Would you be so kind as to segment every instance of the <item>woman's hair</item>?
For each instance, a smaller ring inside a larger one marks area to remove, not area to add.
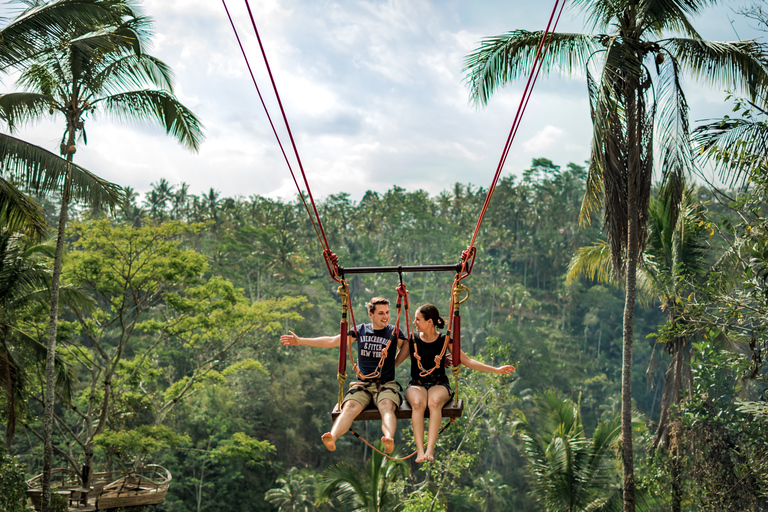
[[[434,325],[437,329],[441,329],[445,327],[445,320],[440,316],[439,311],[435,305],[431,304],[424,304],[417,309],[416,313],[421,313],[425,320],[432,320]]]

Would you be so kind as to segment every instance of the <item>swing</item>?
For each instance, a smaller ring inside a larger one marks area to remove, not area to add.
[[[347,349],[347,314],[349,293],[344,277],[344,273],[422,271],[432,271],[451,270],[456,272],[451,298],[451,308],[453,312],[446,337],[449,341],[453,329],[452,370],[457,384],[453,402],[446,405],[443,410],[443,416],[451,419],[443,430],[462,414],[463,403],[458,397],[458,376],[461,364],[459,304],[465,300],[458,299],[461,292],[467,289],[459,282],[471,274],[476,254],[475,243],[484,217],[498,181],[542,65],[542,58],[550,44],[565,3],[560,0],[556,0],[549,21],[538,45],[525,88],[492,181],[490,185],[476,225],[466,250],[462,251],[460,262],[456,265],[435,265],[406,267],[350,268],[345,269],[338,264],[338,256],[331,251],[285,111],[248,1],[245,0],[249,15],[282,116],[306,190],[306,196],[300,185],[262,96],[234,23],[226,5],[226,0],[222,1],[260,100],[297,189],[302,203],[310,219],[319,241],[323,247],[323,257],[331,278],[339,283],[339,293],[342,297],[342,308],[340,358],[337,378],[340,385],[338,402],[332,413],[334,420],[340,413],[338,404],[342,403],[344,383],[346,379],[346,359],[344,353]],[[356,419],[360,421],[380,419],[378,409],[364,410]],[[411,407],[405,402],[397,413],[397,419],[411,418]],[[400,302],[398,298],[398,327]]]
[[[467,288],[459,282],[469,274],[467,263],[469,253],[463,261],[455,265],[436,265],[344,268],[337,266],[340,285],[338,290],[342,303],[342,318],[340,324],[339,364],[337,378],[339,385],[338,401],[330,412],[334,422],[341,413],[340,405],[343,401],[344,392],[343,388],[346,377],[346,353],[348,353],[353,369],[360,380],[375,378],[379,376],[382,365],[387,356],[387,352],[400,329],[400,321],[403,303],[405,304],[407,332],[410,340],[410,312],[407,291],[402,279],[402,272],[427,271],[451,271],[456,273],[451,296],[451,308],[453,312],[440,358],[445,354],[447,348],[452,341],[452,370],[454,374],[456,391],[453,398],[443,406],[442,417],[454,420],[462,415],[464,403],[459,397],[458,375],[461,362],[459,305],[467,300],[469,293]],[[368,375],[362,375],[353,357],[351,343],[347,343],[348,324],[347,313],[349,312],[356,329],[353,312],[350,305],[348,285],[343,275],[347,273],[374,273],[377,272],[398,272],[401,284],[397,287],[397,321],[389,340],[383,351],[376,371]],[[370,403],[353,421],[381,420],[381,415],[375,404]],[[396,419],[411,419],[412,410],[410,405],[404,397],[402,403],[395,413]],[[421,360],[416,353],[419,366],[424,376],[428,375],[438,367],[438,362],[430,371],[425,371],[421,364]],[[430,418],[429,409],[424,410],[424,418]],[[470,268],[474,261],[474,251],[471,251]],[[461,292],[466,292],[464,299],[460,298]]]

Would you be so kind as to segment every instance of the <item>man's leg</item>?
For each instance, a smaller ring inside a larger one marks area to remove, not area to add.
[[[326,447],[330,451],[335,451],[336,448],[335,443],[338,438],[348,431],[357,415],[364,409],[363,405],[355,400],[349,399],[342,404],[342,409],[341,413],[336,419],[330,432],[324,433],[321,438]]]
[[[396,415],[395,417],[396,406],[395,402],[388,398],[384,398],[378,401],[377,406],[380,412],[382,424],[382,431],[384,435],[381,439],[384,445],[384,451],[389,454],[394,450],[394,437],[396,429]]]

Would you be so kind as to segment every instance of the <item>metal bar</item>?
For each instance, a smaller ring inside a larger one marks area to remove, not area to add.
[[[450,265],[426,265],[404,266],[364,267],[339,267],[339,274],[343,276],[345,274],[380,273],[418,272],[431,272],[450,271],[456,273],[460,272],[461,268],[461,263]]]

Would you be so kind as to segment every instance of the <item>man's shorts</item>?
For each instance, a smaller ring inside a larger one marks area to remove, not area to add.
[[[359,381],[351,383],[342,404],[349,400],[355,401],[361,404],[365,409],[371,402],[378,406],[379,402],[384,399],[389,399],[393,401],[398,408],[401,404],[402,400],[400,393],[400,386],[396,381],[380,382],[371,381],[367,382]]]

